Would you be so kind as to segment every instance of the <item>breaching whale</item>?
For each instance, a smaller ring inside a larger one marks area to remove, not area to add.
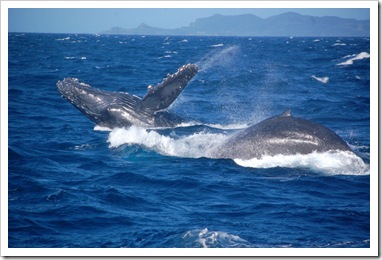
[[[180,67],[176,73],[170,74],[160,83],[154,87],[149,85],[147,94],[142,98],[123,92],[109,92],[94,88],[87,84],[81,82],[75,78],[66,78],[62,81],[58,81],[57,86],[60,93],[65,98],[75,107],[91,120],[100,126],[111,128],[120,127],[128,127],[132,125],[136,125],[146,127],[173,127],[181,122],[182,118],[172,113],[163,110],[167,108],[172,104],[188,83],[196,74],[198,70],[197,64],[188,64]]]
[[[78,79],[72,78],[67,78],[57,83],[58,90],[62,95],[87,117],[99,125],[111,128],[120,127],[128,127],[132,125],[147,127],[174,127],[181,122],[181,117],[163,110],[171,105],[192,78],[196,75],[198,68],[194,63],[182,66],[176,73],[170,75],[155,87],[149,86],[147,94],[142,98],[124,92],[108,92],[93,88],[85,83],[80,83]],[[234,134],[224,142],[208,152],[207,157],[216,158],[245,159],[262,158],[263,156],[309,154],[315,152],[340,151],[352,151],[345,141],[331,130],[314,122],[292,116],[288,109],[284,114],[269,118],[240,131]]]
[[[280,115],[266,119],[236,133],[216,148],[212,150],[210,156],[214,158],[221,158],[242,159],[246,160],[255,158],[259,159],[265,156],[285,155],[308,154],[315,152],[342,151],[348,151],[352,152],[351,148],[336,134],[331,130],[321,125],[308,120],[303,119],[292,116],[290,109]]]

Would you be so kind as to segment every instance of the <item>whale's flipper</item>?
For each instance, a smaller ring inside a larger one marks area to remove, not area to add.
[[[170,106],[175,100],[188,83],[196,74],[198,70],[197,65],[193,64],[187,64],[178,69],[176,73],[170,75],[166,78],[159,84],[155,87],[149,86],[147,94],[143,97],[138,107],[140,109],[153,115],[157,111],[162,110]]]
[[[94,88],[87,84],[81,82],[75,78],[67,78],[57,82],[57,87],[61,95],[65,98],[75,107],[91,120],[101,126],[105,126],[111,128],[135,125],[148,126],[162,126],[167,127],[176,125],[180,122],[180,118],[164,111],[157,113],[156,112],[164,109],[171,105],[188,83],[195,75],[198,69],[196,65],[192,64],[182,66],[176,73],[170,75],[155,87],[150,87],[147,94],[142,98],[123,92],[109,92]]]

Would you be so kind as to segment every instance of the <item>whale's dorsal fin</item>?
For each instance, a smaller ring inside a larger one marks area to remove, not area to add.
[[[291,109],[287,109],[286,111],[281,114],[280,113],[280,117],[288,117],[292,116],[291,111]]]
[[[161,83],[154,87],[150,85],[147,93],[142,99],[138,107],[138,108],[143,110],[151,114],[155,113],[157,111],[165,109],[171,105],[179,95],[188,83],[196,74],[198,69],[197,65],[193,64],[187,64],[178,69],[176,73],[168,75]]]

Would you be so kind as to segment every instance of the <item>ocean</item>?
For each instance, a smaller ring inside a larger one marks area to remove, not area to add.
[[[233,37],[151,36],[9,33],[8,120],[8,248],[307,248],[370,248],[370,38]],[[73,77],[102,90],[127,92],[142,97],[147,91],[147,86],[159,83],[167,75],[187,63],[197,63],[199,72],[168,110],[188,118],[188,122],[173,128],[147,129],[139,127],[107,129],[97,126],[59,95],[56,83],[66,77]],[[325,153],[319,154],[271,157],[247,161],[207,158],[206,152],[237,131],[288,110],[295,116],[314,121],[331,129],[347,142],[361,160],[355,163],[345,155]]]

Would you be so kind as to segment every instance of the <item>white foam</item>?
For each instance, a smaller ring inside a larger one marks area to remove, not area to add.
[[[249,247],[251,246],[249,242],[236,235],[230,234],[226,232],[220,231],[209,231],[208,228],[203,228],[205,229],[199,230],[188,231],[183,235],[182,239],[186,241],[186,242],[190,241],[193,245],[189,246],[199,245],[204,248],[219,247],[231,248],[244,247]]]
[[[135,126],[133,126],[127,129],[121,128],[114,129],[109,135],[108,142],[112,148],[126,144],[131,145],[136,144],[141,145],[164,155],[193,158],[207,157],[210,151],[225,140],[226,140],[227,136],[222,134],[217,134],[202,132],[197,133],[187,136],[179,136],[181,137],[173,136],[171,137],[162,135],[154,131]]]
[[[329,77],[317,77],[314,75],[311,76],[311,77],[316,80],[324,84],[328,83],[329,81]]]
[[[261,168],[288,167],[286,168],[307,168],[314,171],[324,172],[330,175],[342,174],[347,175],[368,175],[370,170],[368,165],[364,163],[362,159],[357,156],[353,153],[348,151],[331,151],[327,152],[321,153],[314,152],[310,154],[302,155],[303,154],[291,155],[286,155],[264,156],[260,159],[255,159],[257,158],[247,160],[237,159],[233,160],[238,164],[244,167]]]
[[[72,38],[68,37],[63,38],[56,39],[54,40],[60,41],[69,40]]]
[[[170,58],[173,56],[171,55],[166,55],[162,56],[157,58],[158,59]]]
[[[368,58],[370,58],[370,54],[366,52],[362,52],[358,54],[348,55],[342,58],[346,58],[353,57],[343,62],[336,65],[340,66],[344,66],[351,65],[353,64],[355,60],[360,60]]]
[[[211,47],[222,47],[225,45],[222,43],[219,44],[211,45]]]
[[[85,60],[88,58],[84,57],[77,57],[71,56],[67,56],[63,58],[69,60],[76,59]]]
[[[346,46],[346,44],[344,43],[336,43],[331,46]]]

